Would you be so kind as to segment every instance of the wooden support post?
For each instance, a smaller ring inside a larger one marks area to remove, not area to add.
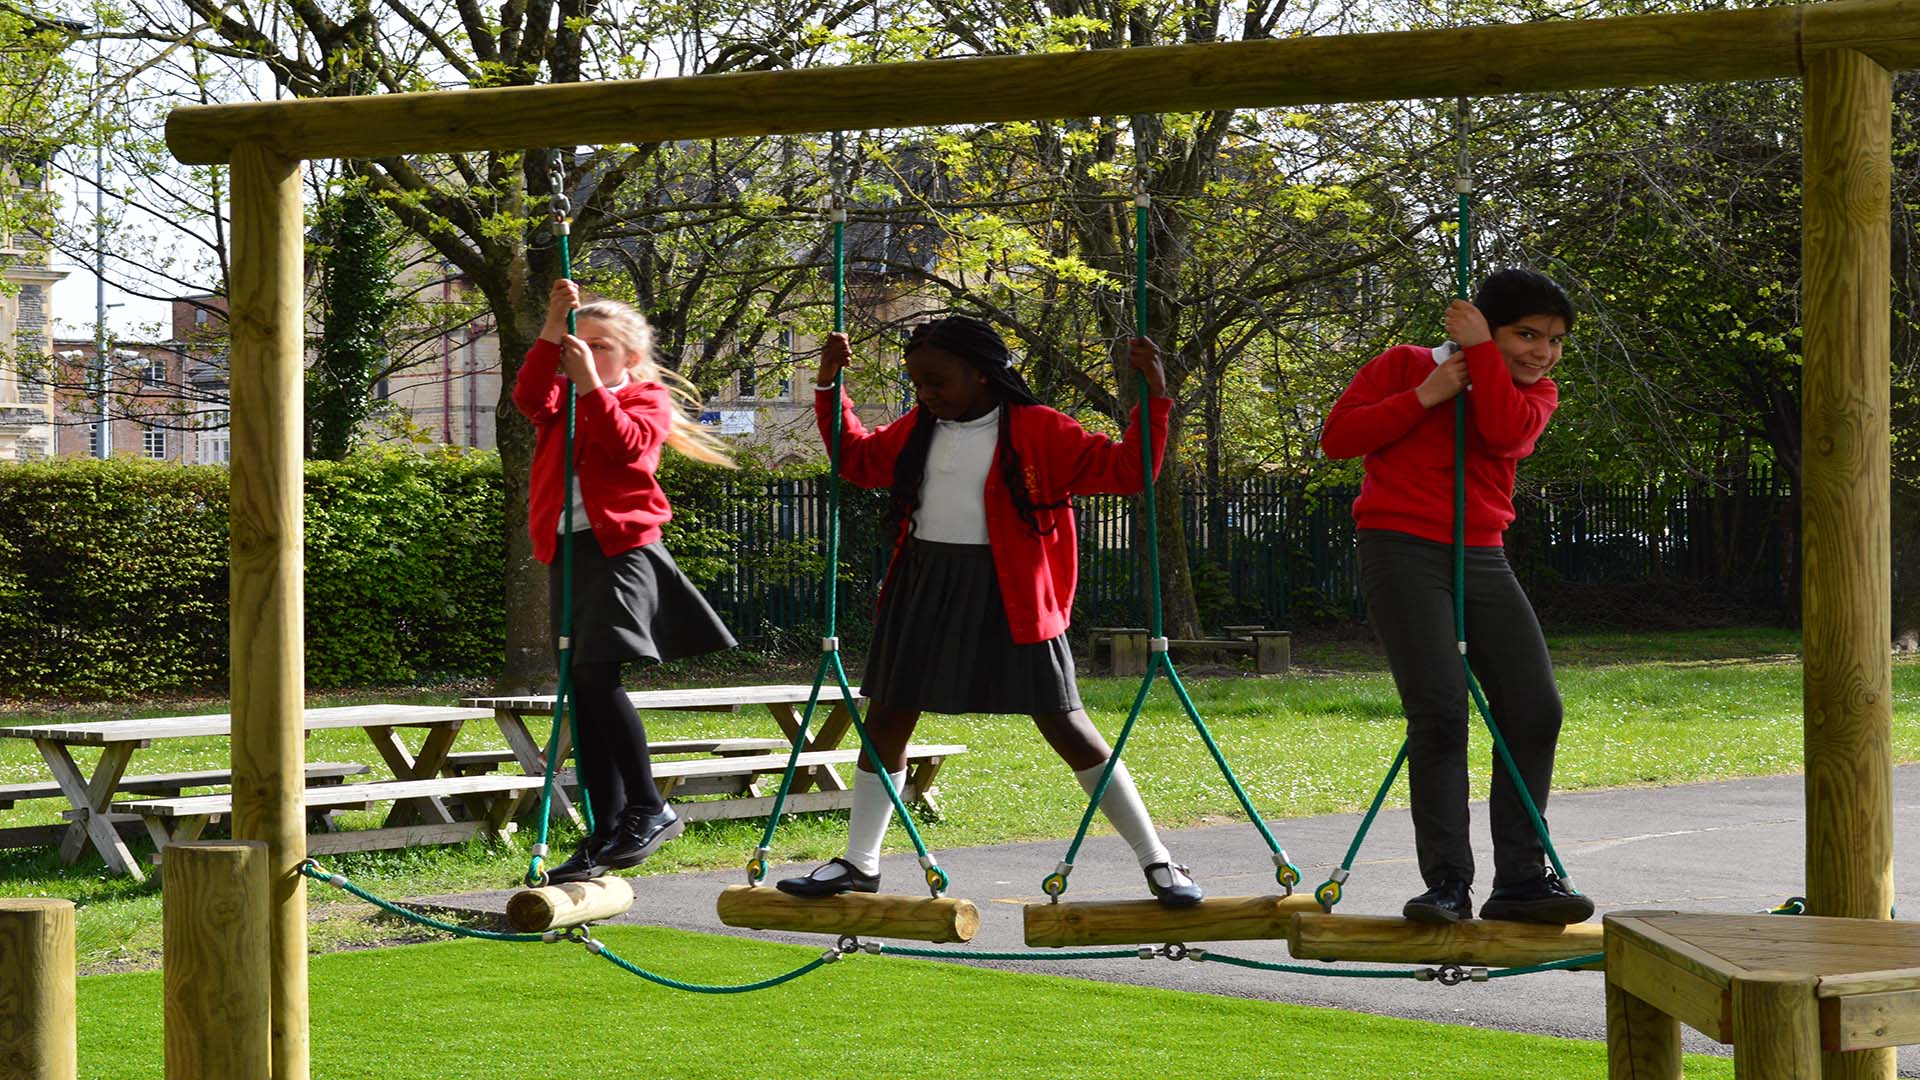
[[[165,1076],[170,1080],[258,1080],[271,1075],[269,878],[267,845],[256,841],[171,844],[163,865],[164,1003]]]
[[[632,887],[626,878],[607,876],[587,881],[520,890],[509,899],[506,912],[508,922],[515,930],[534,933],[604,920],[627,912],[635,902]]]
[[[1029,903],[1024,908],[1025,942],[1031,947],[1054,947],[1236,940],[1281,939],[1289,936],[1295,914],[1322,910],[1311,895],[1302,893],[1289,896],[1211,897],[1186,908],[1168,908],[1153,899],[1059,903]]]
[[[74,906],[70,900],[37,898],[0,898],[0,1074],[19,1080],[75,1080],[77,1072],[76,977]]]
[[[1806,829],[1806,890],[1811,915],[1887,919],[1893,902],[1892,847],[1889,343],[1891,82],[1889,72],[1860,52],[1810,52],[1805,61],[1803,300],[1804,313],[1802,530]],[[1892,1049],[1827,1056],[1828,1080],[1892,1078],[1896,1066]]]
[[[1682,1075],[1681,1028],[1678,1020],[1623,989],[1609,978],[1606,987],[1606,1021],[1609,1080],[1680,1080]]]
[[[1818,977],[1795,973],[1755,972],[1733,977],[1731,988],[1735,1080],[1818,1080],[1822,1072],[1816,996]]]
[[[1290,631],[1256,630],[1251,635],[1256,647],[1256,672],[1263,674],[1288,674],[1290,670]]]
[[[717,912],[724,925],[755,929],[904,938],[934,942],[964,942],[972,939],[979,926],[979,913],[973,902],[963,899],[853,893],[818,899],[795,898],[770,887],[728,886],[717,901]]]
[[[1295,958],[1421,964],[1449,963],[1493,967],[1524,965],[1566,959],[1603,952],[1602,925],[1589,923],[1559,926],[1492,920],[1473,920],[1447,925],[1422,924],[1399,918],[1306,913],[1295,917],[1289,950]],[[1590,967],[1601,968],[1604,961],[1596,960]]]
[[[235,147],[231,169],[233,254],[230,275],[230,396],[232,417],[230,623],[234,836],[267,843],[272,927],[273,1080],[308,1080],[309,1062],[305,880],[296,870],[306,856],[303,767],[304,684],[302,470],[303,408],[303,228],[299,163],[249,143]]]

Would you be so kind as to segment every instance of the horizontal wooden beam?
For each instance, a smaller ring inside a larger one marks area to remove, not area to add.
[[[255,143],[289,157],[325,158],[752,136],[1039,119],[1728,81],[1798,76],[1806,53],[1838,48],[1855,50],[1894,70],[1920,66],[1920,7],[1909,0],[1841,0],[1801,6],[1400,32],[818,68],[610,82],[183,107],[168,115],[167,144],[180,161],[195,164],[226,162],[238,143]]]
[[[1294,914],[1322,909],[1310,894],[1208,898],[1195,905],[1171,909],[1152,899],[1061,903],[1029,903],[1024,910],[1025,942],[1031,947],[1054,947],[1204,942],[1230,940],[1285,939],[1290,932]]]
[[[1296,916],[1289,944],[1292,956],[1301,959],[1427,964],[1447,963],[1491,967],[1521,966],[1568,959],[1603,952],[1603,926],[1591,923],[1560,926],[1493,920],[1468,920],[1446,925],[1423,924],[1400,918],[1308,913]],[[1598,959],[1586,967],[1597,969],[1605,965]]]
[[[829,934],[905,938],[940,943],[969,941],[978,930],[980,919],[976,906],[966,899],[907,896],[851,892],[828,897],[806,899],[795,897],[769,887],[732,886],[725,887],[715,906],[722,924],[743,928]]]

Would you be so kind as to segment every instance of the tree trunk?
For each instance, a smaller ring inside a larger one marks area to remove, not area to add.
[[[537,338],[544,319],[545,298],[560,270],[549,247],[528,250],[525,276],[508,271],[511,319],[503,319],[498,327],[503,384],[496,414],[496,438],[502,467],[505,504],[505,570],[504,593],[505,656],[499,689],[504,693],[543,692],[552,688],[557,670],[557,657],[549,623],[547,567],[535,559],[528,527],[530,475],[536,432],[512,401],[512,386],[528,349]]]
[[[1920,648],[1920,490],[1896,480],[1893,485],[1891,507],[1892,593],[1892,628],[1895,647],[1902,651],[1912,652]]]

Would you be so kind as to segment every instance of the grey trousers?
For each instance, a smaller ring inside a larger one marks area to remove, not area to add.
[[[1393,531],[1361,530],[1358,544],[1361,584],[1370,621],[1386,652],[1407,720],[1409,781],[1419,869],[1428,887],[1452,878],[1472,884],[1475,870],[1469,831],[1467,749],[1473,714],[1453,627],[1452,546]],[[1465,617],[1469,660],[1536,807],[1545,813],[1563,710],[1539,622],[1500,547],[1468,547],[1465,554]],[[1540,877],[1546,854],[1506,768],[1495,754],[1489,811],[1494,850],[1494,889]]]

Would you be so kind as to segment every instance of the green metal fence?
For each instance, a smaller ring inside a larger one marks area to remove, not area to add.
[[[1687,583],[1711,586],[1759,609],[1786,613],[1797,600],[1791,582],[1797,504],[1787,483],[1768,472],[1760,471],[1728,479],[1635,485],[1551,484],[1520,492],[1507,542],[1509,558],[1530,590],[1558,581],[1584,584]],[[1203,621],[1210,627],[1233,624],[1286,627],[1360,612],[1350,508],[1354,490],[1298,480],[1262,478],[1186,489],[1181,503],[1189,560]],[[823,478],[732,488],[725,519],[738,544],[731,568],[704,591],[735,632],[756,640],[809,634],[819,619],[818,538],[826,520]],[[1075,500],[1081,561],[1075,615],[1077,625],[1143,625],[1142,571],[1135,545],[1137,511],[1130,497],[1094,496]],[[841,605],[850,615],[842,635],[857,640],[886,567],[893,535],[884,525],[884,492],[857,492],[845,506]]]

